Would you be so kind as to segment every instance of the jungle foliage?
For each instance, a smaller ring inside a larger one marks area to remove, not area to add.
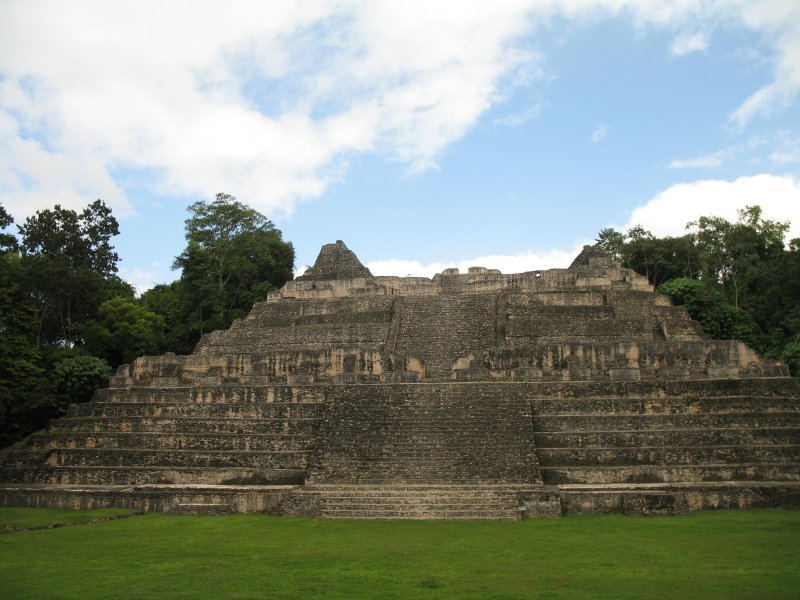
[[[197,202],[189,207],[190,218],[186,222],[187,246],[173,265],[182,272],[178,281],[158,285],[136,298],[134,288],[117,276],[119,258],[110,240],[119,233],[119,225],[111,210],[99,199],[78,212],[58,205],[35,213],[17,226],[17,234],[12,233],[13,217],[0,205],[0,448],[44,426],[49,419],[62,415],[69,403],[88,401],[96,389],[106,385],[114,369],[138,356],[190,352],[203,333],[229,326],[233,319],[244,316],[257,300],[292,277],[295,250],[267,218],[225,194],[218,194],[213,203]]]
[[[760,206],[748,206],[739,211],[738,222],[730,222],[719,217],[703,217],[687,224],[687,233],[679,237],[658,237],[638,226],[622,233],[610,228],[598,233],[597,242],[611,253],[618,264],[630,268],[647,277],[657,290],[669,296],[677,304],[686,306],[691,316],[699,321],[708,335],[717,339],[739,339],[751,345],[766,357],[788,363],[794,374],[800,373],[800,239],[792,239],[787,248],[784,241],[790,223],[765,220]]]

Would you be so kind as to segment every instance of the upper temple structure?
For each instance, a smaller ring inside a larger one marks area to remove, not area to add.
[[[124,507],[186,513],[261,512],[333,518],[397,518],[504,519],[611,511],[633,514],[681,513],[713,507],[800,506],[800,387],[784,365],[765,361],[742,342],[710,340],[687,312],[653,290],[646,278],[616,265],[599,248],[587,246],[568,268],[509,274],[485,268],[448,269],[432,278],[374,276],[341,241],[323,246],[315,265],[255,306],[245,319],[203,337],[191,355],[144,357],[120,368],[109,387],[0,456],[0,504],[65,507]]]

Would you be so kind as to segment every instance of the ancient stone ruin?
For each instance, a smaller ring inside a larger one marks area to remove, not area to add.
[[[373,276],[341,242],[324,246],[313,268],[254,306],[248,317],[203,338],[191,355],[145,357],[119,369],[109,388],[0,456],[0,504],[76,507],[120,506],[179,513],[261,512],[335,518],[395,518],[502,519],[613,511],[631,514],[677,513],[722,507],[799,506],[800,497],[800,387],[783,366],[767,362],[741,342],[708,340],[697,323],[633,271],[615,266],[598,248],[586,247],[569,268],[508,275],[476,266],[464,274],[450,268],[432,279]]]

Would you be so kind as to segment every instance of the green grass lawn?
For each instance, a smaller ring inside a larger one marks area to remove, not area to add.
[[[345,522],[247,515],[220,517],[171,516],[154,513],[72,527],[26,531],[0,535],[0,598],[31,598],[437,598],[795,598],[800,596],[800,513],[774,510],[705,512],[690,516],[640,518],[609,515],[517,522]],[[75,521],[80,512],[0,508],[0,524]]]

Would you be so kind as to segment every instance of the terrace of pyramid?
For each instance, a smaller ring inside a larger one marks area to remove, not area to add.
[[[72,406],[66,416],[0,454],[0,505],[67,507],[123,507],[174,513],[209,514],[252,512],[332,518],[397,519],[514,519],[582,513],[670,514],[725,507],[800,507],[800,386],[783,365],[767,361],[741,342],[710,340],[684,310],[653,290],[646,278],[616,265],[598,247],[586,246],[569,268],[510,274],[474,266],[466,274],[450,268],[432,278],[374,276],[342,242],[324,245],[313,268],[254,306],[246,318],[202,338],[191,355],[143,357],[122,368],[91,402]]]

